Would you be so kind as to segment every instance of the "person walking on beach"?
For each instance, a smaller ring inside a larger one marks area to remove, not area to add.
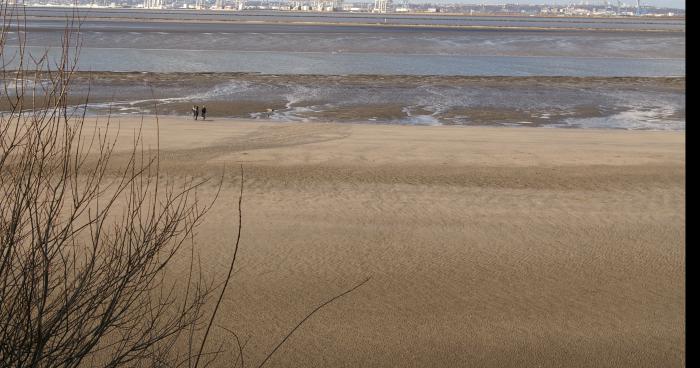
[[[196,120],[198,119],[199,111],[199,107],[196,105],[195,104],[192,108],[192,112],[193,114],[194,120]]]
[[[206,119],[206,114],[207,110],[205,106],[202,106],[201,113],[203,121],[204,120]]]

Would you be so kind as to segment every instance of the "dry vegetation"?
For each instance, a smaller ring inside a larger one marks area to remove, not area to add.
[[[108,171],[114,143],[104,130],[85,131],[84,108],[67,106],[68,94],[78,55],[80,39],[76,24],[70,19],[63,36],[62,54],[59,60],[50,59],[48,51],[39,57],[27,54],[26,35],[19,31],[19,46],[2,53],[3,96],[10,110],[3,113],[0,123],[0,188],[2,195],[0,226],[0,296],[2,311],[0,315],[0,366],[44,366],[69,367],[87,365],[119,366],[124,364],[179,365],[197,361],[205,351],[190,342],[188,351],[175,353],[170,347],[181,338],[195,341],[204,314],[202,307],[214,288],[197,275],[194,257],[188,280],[166,281],[164,270],[173,256],[187,244],[193,246],[193,231],[209,207],[197,201],[195,190],[202,182],[188,181],[183,187],[164,182],[159,174],[158,151],[145,150],[138,134],[134,138],[133,150],[116,175]],[[23,18],[16,8],[3,2],[2,51],[6,49],[6,37],[12,24],[21,24]],[[184,295],[172,291],[184,287]]]
[[[0,32],[0,56],[2,79],[1,103],[9,108],[0,115],[0,367],[152,366],[199,367],[224,357],[244,366],[243,352],[244,346],[234,331],[227,330],[231,338],[228,346],[207,346],[208,337],[215,324],[216,315],[232,276],[240,239],[243,191],[243,166],[238,207],[238,238],[231,240],[231,261],[228,274],[224,280],[208,280],[198,259],[195,229],[214,202],[203,203],[197,196],[197,188],[206,183],[206,179],[169,180],[160,169],[159,149],[146,148],[138,131],[133,134],[133,149],[115,164],[113,154],[117,138],[109,138],[113,126],[89,128],[86,124],[85,108],[87,99],[80,106],[70,105],[70,87],[75,73],[80,47],[79,17],[67,20],[59,57],[55,58],[46,51],[41,55],[29,55],[22,10],[4,1],[0,5],[3,26]],[[188,257],[189,269],[183,279],[166,276],[170,262],[181,253]],[[360,286],[364,282],[313,309],[258,365],[263,365],[299,326],[320,308]],[[9,47],[7,34],[16,31],[18,42]]]

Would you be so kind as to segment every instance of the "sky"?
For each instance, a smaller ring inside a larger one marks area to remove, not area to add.
[[[429,2],[456,3],[481,4],[481,3],[488,4],[501,4],[505,3],[528,4],[559,4],[564,5],[572,3],[578,3],[583,0],[428,0]],[[685,0],[641,0],[642,5],[651,5],[659,7],[669,7],[685,9]],[[588,3],[592,4],[597,3],[603,4],[604,0],[588,0]],[[622,0],[623,3],[632,4],[636,4],[636,0]],[[614,4],[618,0],[609,0],[609,2]]]

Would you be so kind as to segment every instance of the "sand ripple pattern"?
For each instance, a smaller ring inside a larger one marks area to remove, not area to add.
[[[258,361],[302,315],[333,293],[371,274],[374,279],[351,297],[321,312],[293,336],[270,366],[341,367],[683,367],[685,350],[685,203],[683,133],[484,128],[378,126],[342,124],[261,124],[256,122],[218,121],[204,124],[173,119],[162,125],[164,169],[181,176],[225,174],[224,185],[214,208],[198,232],[202,263],[212,275],[222,275],[227,269],[230,240],[234,238],[239,163],[246,168],[242,246],[233,291],[223,305],[222,323],[250,338],[245,361]],[[201,199],[213,197],[217,186],[209,185],[200,190]]]

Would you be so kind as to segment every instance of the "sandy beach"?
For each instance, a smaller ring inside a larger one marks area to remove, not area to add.
[[[143,130],[147,145],[153,146],[159,129],[163,172],[172,177],[224,177],[222,192],[200,228],[196,239],[207,276],[221,279],[226,273],[236,233],[240,164],[244,167],[243,227],[239,262],[216,324],[237,332],[245,342],[245,364],[257,365],[277,342],[314,307],[369,276],[370,282],[320,311],[297,331],[268,364],[279,367],[684,367],[685,343],[685,132],[442,126],[438,127],[326,123],[282,123],[225,119],[202,122],[175,117],[161,118],[158,129],[152,117],[145,117]],[[141,119],[116,117],[122,136],[130,136]],[[212,198],[218,186],[212,182],[200,190],[201,199]],[[223,329],[217,329],[212,344],[232,339]],[[129,139],[123,139],[117,150],[127,149]],[[236,348],[224,345],[233,360]]]

